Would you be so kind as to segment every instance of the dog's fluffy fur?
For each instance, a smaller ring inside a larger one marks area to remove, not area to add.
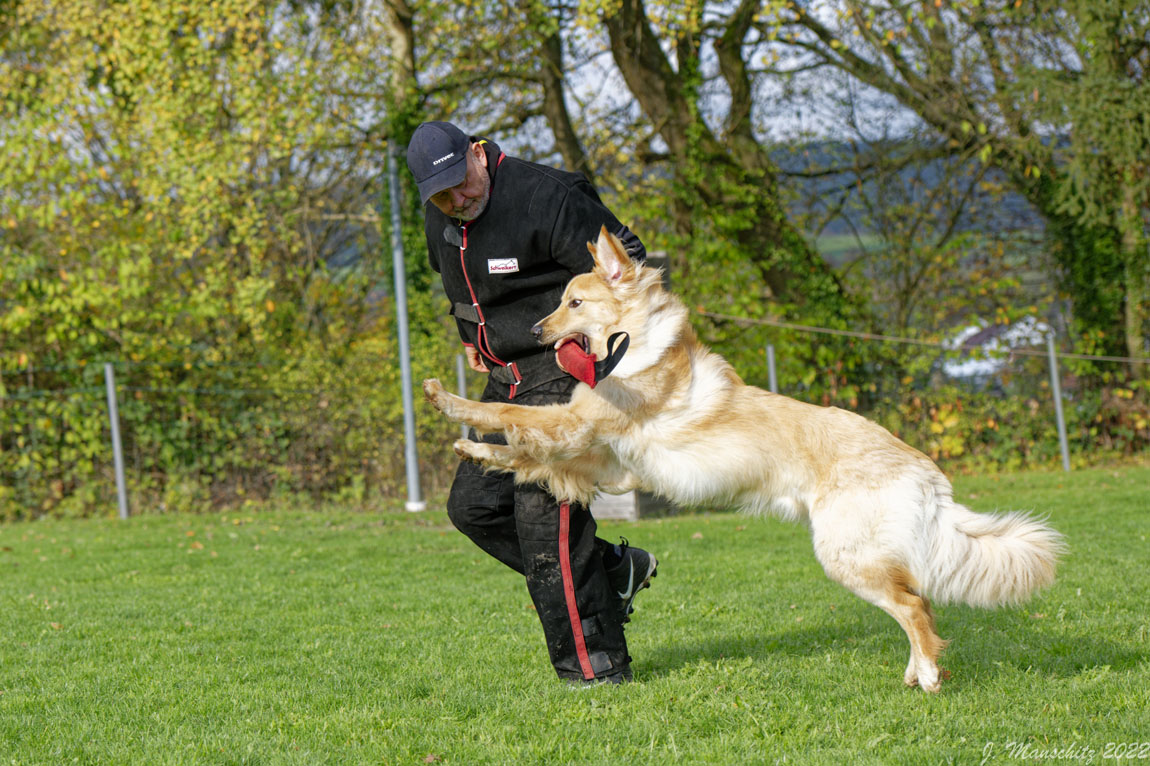
[[[937,692],[942,678],[936,661],[946,642],[937,635],[928,596],[941,603],[958,602],[987,607],[1018,603],[1052,581],[1062,537],[1048,526],[1021,513],[976,514],[955,501],[950,483],[932,461],[879,426],[846,410],[809,405],[744,384],[726,361],[703,346],[690,328],[686,306],[662,289],[659,271],[631,262],[618,240],[604,229],[591,249],[597,266],[569,283],[559,308],[540,322],[542,343],[558,345],[573,339],[603,359],[609,334],[627,331],[631,346],[612,375],[594,387],[580,384],[567,404],[536,407],[471,401],[449,394],[436,379],[423,382],[427,399],[450,419],[507,436],[508,446],[458,440],[455,452],[494,470],[514,472],[519,482],[544,482],[559,499],[589,502],[599,488],[613,493],[640,487],[686,505],[709,503],[805,522],[811,530],[815,554],[829,577],[890,614],[906,632],[912,648],[904,682]]]

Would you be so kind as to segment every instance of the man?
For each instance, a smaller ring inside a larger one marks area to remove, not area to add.
[[[566,283],[576,274],[590,271],[594,264],[586,246],[604,224],[622,239],[634,259],[646,258],[642,243],[609,212],[585,177],[506,156],[492,141],[469,137],[449,122],[426,122],[415,130],[406,155],[425,207],[425,230],[431,266],[442,278],[471,369],[490,374],[481,401],[539,405],[567,402],[578,381],[558,367],[555,350],[536,343],[530,327],[557,307]],[[524,575],[545,634],[551,661],[559,677],[577,684],[620,683],[632,679],[623,628],[636,592],[649,584],[658,564],[653,556],[625,543],[617,547],[595,537],[596,525],[587,507],[558,502],[541,486],[516,485],[511,474],[486,474],[480,466],[465,462],[459,466],[447,504],[452,523],[490,555]],[[503,444],[502,435],[488,435],[484,440]]]

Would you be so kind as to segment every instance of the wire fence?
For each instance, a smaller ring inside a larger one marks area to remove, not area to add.
[[[808,333],[832,335],[866,340],[915,345],[935,348],[946,351],[964,351],[976,353],[981,350],[968,346],[936,340],[895,336],[848,330],[796,324],[774,319],[756,319],[702,310],[697,312],[700,316],[743,324],[754,324]],[[1140,365],[1150,365],[1150,358],[1127,357],[1053,351],[1044,351],[1021,347],[1008,349],[1008,355],[1019,356],[1051,357],[1052,352],[1055,359],[1068,359]]]
[[[256,502],[370,504],[403,496],[405,462],[399,372],[395,363],[367,356],[333,364],[122,361],[0,373],[0,520],[44,515],[110,515],[129,506],[132,513],[191,511]],[[761,331],[746,334],[756,349],[733,360],[746,381],[801,399],[857,409],[942,463],[966,460],[1008,468],[1061,463],[1065,469],[1098,453],[1137,454],[1150,446],[1150,409],[1142,369],[1150,360],[1056,352],[1054,345],[1005,348],[1000,353],[944,341],[883,335],[699,311],[708,321]],[[456,462],[449,445],[460,431],[428,408],[416,406],[419,470],[426,492],[443,491]],[[877,346],[851,356],[861,367],[848,376],[833,364],[816,365],[791,339],[819,336]],[[422,362],[415,377],[457,378],[456,387],[475,396],[484,382],[452,358]],[[900,367],[876,351],[879,344],[912,346],[927,354],[927,363]],[[855,381],[841,388],[821,383],[823,374]]]
[[[246,364],[113,362],[6,373],[0,380],[0,518],[29,518],[44,514],[83,515],[114,513],[119,506],[113,422],[120,432],[121,468],[132,513],[190,511],[233,506],[274,498],[287,502],[367,503],[369,499],[401,495],[403,480],[402,406],[398,392],[398,373],[388,361],[365,354],[333,364]],[[453,429],[436,418],[423,417],[419,437],[422,444],[441,444]],[[455,456],[428,449],[423,468],[427,477],[443,476]],[[104,367],[110,370],[115,398],[110,398]]]

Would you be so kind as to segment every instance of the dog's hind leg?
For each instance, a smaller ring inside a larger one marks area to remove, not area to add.
[[[935,618],[928,599],[918,593],[908,572],[903,567],[895,567],[888,572],[885,587],[886,596],[894,605],[893,609],[886,609],[903,627],[911,644],[911,654],[904,676],[905,683],[909,686],[919,685],[928,692],[937,692],[941,689],[942,673],[938,665],[938,658],[948,643],[937,634]]]
[[[939,692],[941,679],[937,659],[947,643],[937,635],[934,618],[928,600],[919,594],[918,585],[908,570],[877,537],[867,522],[874,518],[863,510],[870,505],[870,498],[856,496],[845,502],[826,504],[820,512],[812,515],[812,536],[816,555],[829,578],[841,584],[863,599],[879,607],[897,621],[907,635],[911,652],[903,680],[909,686],[919,685],[928,692]],[[845,508],[855,509],[853,513],[839,513]]]
[[[906,634],[910,643],[911,652],[903,681],[909,686],[919,685],[927,692],[939,692],[942,679],[937,661],[947,642],[938,636],[935,626],[935,619],[928,600],[916,591],[913,579],[907,570],[900,565],[874,566],[844,571],[839,560],[834,568],[824,565],[828,575],[863,599],[881,608],[897,621]]]
[[[891,525],[882,509],[905,499],[896,492],[892,498],[874,490],[857,490],[823,497],[811,511],[810,522],[815,554],[829,577],[865,600],[879,607],[896,620],[908,637],[911,652],[903,680],[909,686],[919,685],[928,692],[938,692],[942,678],[936,661],[947,643],[938,636],[931,607],[907,564],[901,547],[906,545],[901,535],[902,525]]]

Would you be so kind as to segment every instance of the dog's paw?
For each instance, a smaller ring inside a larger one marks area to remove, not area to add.
[[[454,442],[453,447],[455,454],[466,461],[483,464],[490,456],[490,447],[486,443],[478,442],[467,439],[459,439]]]
[[[422,384],[424,395],[427,401],[438,409],[442,410],[444,395],[446,391],[438,379],[425,379]]]
[[[453,449],[457,456],[465,460],[474,462],[475,458],[472,453],[472,446],[478,443],[473,441],[464,439],[459,439],[454,442]]]
[[[950,679],[952,674],[948,670],[941,668],[937,668],[937,676],[928,679],[929,683],[922,683],[922,688],[926,691],[932,693],[937,693],[941,690],[942,681]]]
[[[905,684],[909,687],[918,686],[928,693],[938,693],[941,688],[942,681],[951,678],[950,672],[935,665],[925,665],[916,669],[908,668],[904,678]]]

